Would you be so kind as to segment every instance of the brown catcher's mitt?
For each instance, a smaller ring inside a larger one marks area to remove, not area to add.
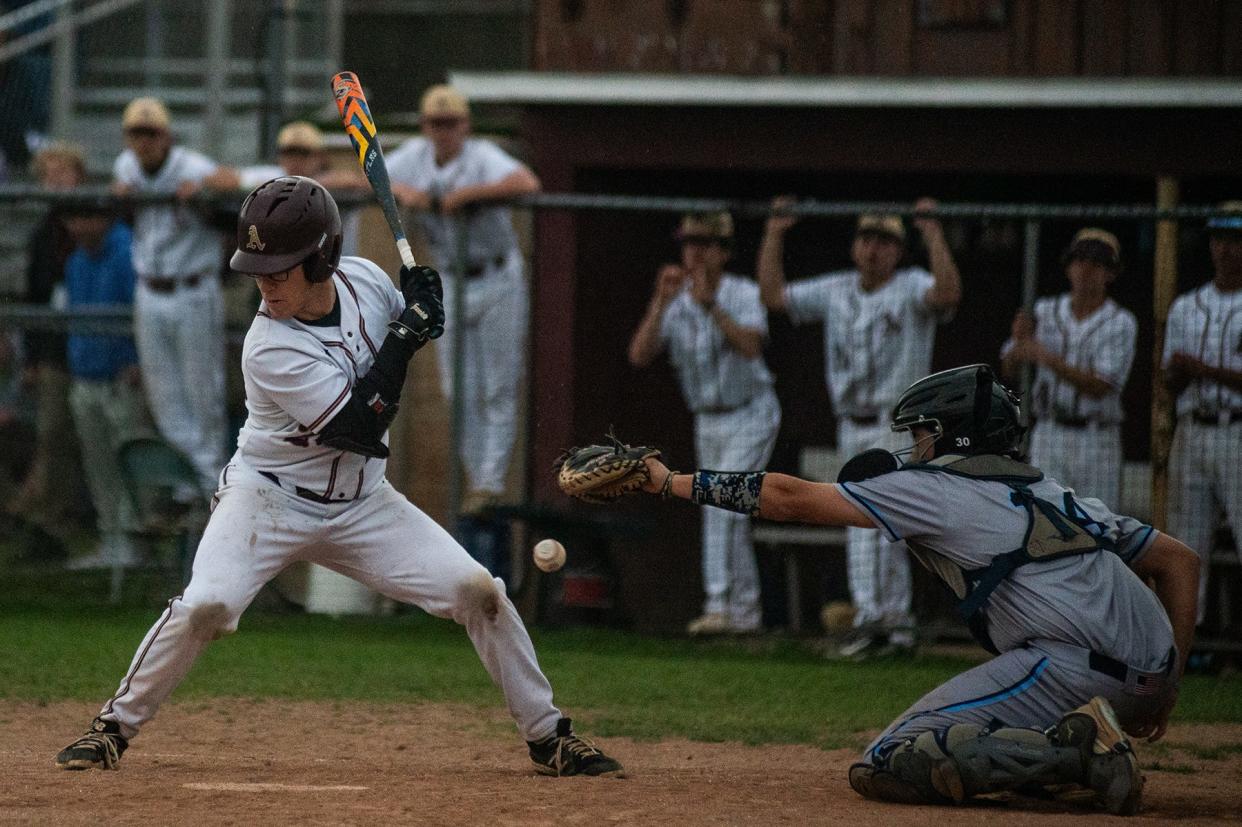
[[[611,502],[626,494],[639,490],[650,479],[644,459],[661,456],[659,450],[645,446],[628,446],[609,433],[610,445],[595,444],[571,449],[558,458],[559,468],[557,479],[560,488],[567,494],[589,503],[604,504]]]

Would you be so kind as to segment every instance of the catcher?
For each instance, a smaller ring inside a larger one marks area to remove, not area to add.
[[[890,427],[911,433],[914,445],[905,464],[883,450],[867,451],[847,463],[837,484],[814,483],[783,474],[756,472],[670,471],[650,449],[613,448],[629,462],[626,472],[610,474],[609,491],[621,485],[774,520],[873,528],[907,542],[913,555],[954,591],[959,615],[995,657],[924,695],[874,740],[848,774],[851,787],[866,798],[913,804],[960,803],[973,796],[1039,786],[1075,785],[1092,791],[1095,804],[1115,815],[1138,812],[1143,782],[1128,735],[1156,740],[1164,735],[1194,632],[1199,558],[1181,542],[1131,518],[1112,513],[1098,500],[1079,496],[1024,461],[1017,446],[1023,433],[1016,397],[982,364],[931,374],[907,388],[896,405]]]

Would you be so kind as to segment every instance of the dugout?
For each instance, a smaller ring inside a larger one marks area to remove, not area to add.
[[[740,78],[459,72],[450,78],[474,103],[518,106],[529,159],[547,191],[763,199],[785,192],[826,201],[911,201],[926,193],[947,202],[1154,203],[1158,178],[1177,181],[1185,203],[1213,203],[1242,193],[1242,167],[1231,145],[1242,124],[1242,88],[1230,82],[1204,79],[990,80]],[[625,362],[627,341],[644,310],[658,265],[674,259],[673,212],[538,210],[535,221],[529,491],[538,503],[559,500],[548,468],[564,446],[592,441],[614,423],[628,439],[660,443],[683,468],[692,464],[691,420],[667,364],[636,371]],[[963,277],[965,297],[956,317],[937,337],[933,370],[972,361],[994,361],[1020,299],[1022,241],[1020,222],[958,220],[946,223]],[[657,503],[662,530],[641,541],[615,544],[628,614],[636,626],[675,629],[698,610],[698,579],[698,518],[693,509]],[[772,468],[795,471],[802,446],[832,443],[832,415],[823,383],[819,329],[791,328],[774,317],[768,356],[785,415]],[[1129,267],[1113,292],[1141,320],[1136,360],[1125,395],[1127,459],[1146,459],[1150,435],[1154,229],[1150,222],[1121,221],[1105,224],[1121,237]],[[789,278],[848,265],[850,221],[806,219],[786,239]],[[1066,290],[1057,257],[1081,220],[1044,223],[1040,254],[1040,295]],[[1211,277],[1202,233],[1188,221],[1182,227],[1178,293]],[[753,275],[762,217],[740,217],[733,271]]]

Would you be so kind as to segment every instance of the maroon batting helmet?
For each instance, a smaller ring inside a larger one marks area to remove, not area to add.
[[[230,261],[231,268],[240,273],[263,275],[285,272],[302,263],[307,280],[314,282],[327,280],[341,259],[342,227],[338,208],[329,192],[318,182],[308,177],[286,176],[267,181],[249,194],[239,212],[237,228],[237,247]]]

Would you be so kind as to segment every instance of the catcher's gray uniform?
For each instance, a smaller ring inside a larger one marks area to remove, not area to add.
[[[1171,624],[1158,598],[1130,569],[1148,551],[1158,532],[1132,518],[1116,515],[1096,499],[1066,499],[1067,488],[1046,477],[1028,487],[1033,495],[1056,506],[1062,515],[1068,507],[1091,534],[1112,542],[1115,548],[1030,564],[1016,569],[996,587],[982,612],[997,657],[948,681],[913,704],[868,747],[863,759],[880,766],[900,743],[928,730],[940,733],[957,723],[1047,729],[1068,711],[1099,695],[1109,700],[1123,723],[1152,713],[1164,702],[1177,661]],[[930,471],[917,471],[909,467],[865,481],[840,484],[841,491],[862,509],[889,540],[908,540],[915,555],[943,579],[944,565],[969,571],[986,567],[998,556],[1023,544],[1028,524],[1027,510],[1015,507],[1007,484]]]

